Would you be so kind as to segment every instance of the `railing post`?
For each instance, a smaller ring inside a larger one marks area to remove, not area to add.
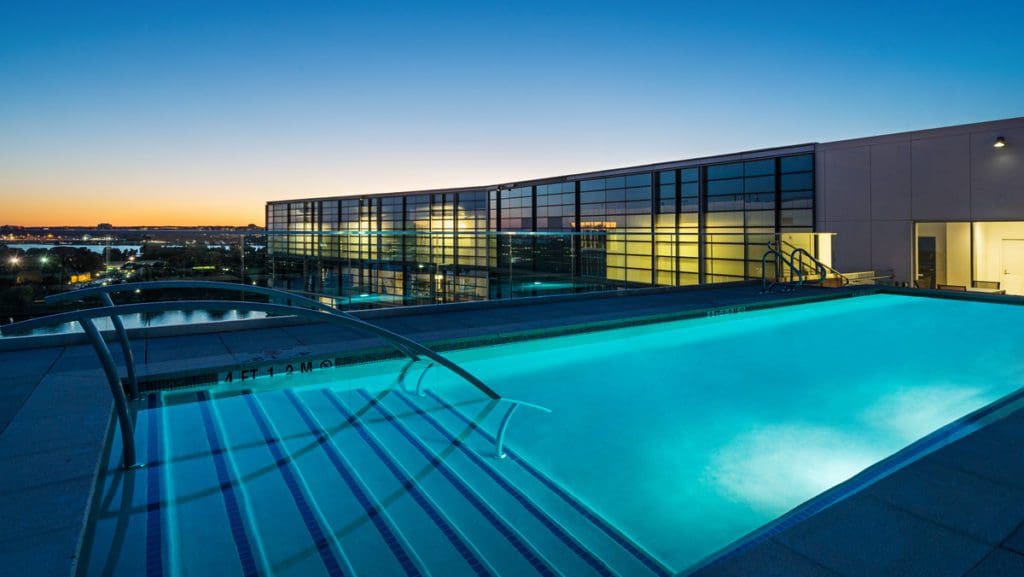
[[[497,458],[502,459],[506,457],[504,450],[504,441],[507,428],[513,414],[520,404],[513,402],[501,420],[498,431],[496,445],[496,454]]]
[[[425,368],[420,375],[417,381],[416,392],[417,396],[421,397],[426,395],[422,390],[422,384],[427,372],[434,366],[434,362],[430,362]]]
[[[136,466],[136,459],[134,441],[134,432],[129,413],[126,399],[117,370],[109,349],[103,339],[92,320],[88,318],[83,318],[78,321],[88,336],[105,372],[114,402],[121,432],[123,448],[123,467],[127,469]]]
[[[119,315],[114,315],[109,316],[119,339],[125,362],[129,386],[129,395],[133,400],[139,397],[139,388],[136,374],[134,358],[125,327]],[[109,293],[103,292],[100,296],[101,300],[105,306],[113,308],[115,306]]]

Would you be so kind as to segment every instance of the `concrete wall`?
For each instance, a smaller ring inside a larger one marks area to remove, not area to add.
[[[913,281],[914,221],[973,221],[1024,220],[1024,117],[990,122],[819,144],[816,149],[816,225],[818,231],[837,233],[834,243],[834,266],[841,271],[892,269],[898,282]],[[1004,136],[1007,146],[998,149],[992,146],[997,136]]]

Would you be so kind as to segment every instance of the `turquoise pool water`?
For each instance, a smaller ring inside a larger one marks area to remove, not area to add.
[[[1024,382],[1024,307],[880,295],[455,352],[448,355],[503,394],[551,407],[552,415],[519,411],[508,442],[674,569],[681,569],[942,426],[1019,388]]]
[[[428,396],[411,394],[425,362],[408,371],[403,393],[393,389],[402,361],[389,361],[261,382],[246,391],[183,392],[152,396],[140,412],[136,436],[142,460],[155,464],[127,475],[115,472],[118,444],[113,435],[110,465],[98,490],[81,573],[90,574],[243,574],[252,570],[278,574],[459,574],[667,575],[684,569],[931,432],[1020,388],[1024,373],[1024,307],[934,299],[880,295],[456,351],[446,354],[505,396],[550,407],[552,414],[520,408],[508,432],[509,459],[492,458],[493,441],[461,419],[469,419],[492,434],[503,411],[460,380],[435,367],[422,375]]]

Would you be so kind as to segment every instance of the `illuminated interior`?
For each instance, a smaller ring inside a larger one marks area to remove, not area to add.
[[[424,304],[651,286],[678,286],[761,279],[762,258],[770,241],[785,242],[790,250],[801,247],[827,264],[831,262],[831,237],[814,233],[814,155],[804,153],[763,153],[747,160],[725,163],[680,162],[678,167],[616,172],[598,177],[566,177],[482,188],[275,202],[267,204],[267,224],[274,286],[336,297],[380,296],[374,303]]]
[[[915,257],[915,284],[920,288],[935,288],[958,291],[989,292],[999,294],[1024,295],[1024,221],[999,221],[994,222],[920,222],[915,225],[914,253]]]

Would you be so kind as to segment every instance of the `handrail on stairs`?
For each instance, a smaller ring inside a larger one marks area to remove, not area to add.
[[[796,287],[802,286],[804,279],[803,272],[800,268],[796,267],[791,258],[787,258],[784,253],[776,248],[774,241],[769,241],[767,244],[768,250],[763,254],[761,267],[762,277],[762,293],[768,293],[774,285],[773,282],[770,286],[768,282],[767,265],[767,260],[769,256],[774,255],[775,259],[776,279],[781,278],[779,271],[779,265],[784,264],[788,266],[791,273],[795,273],[798,279]]]
[[[132,314],[184,310],[226,311],[240,309],[295,316],[339,325],[381,337],[414,362],[423,357],[454,372],[494,401],[511,404],[499,429],[498,457],[503,456],[502,440],[512,414],[518,406],[523,405],[549,412],[551,410],[533,404],[503,397],[461,366],[418,342],[308,298],[271,288],[211,281],[153,281],[82,289],[47,298],[48,302],[78,300],[83,297],[99,296],[104,306],[61,313],[0,326],[0,334],[9,335],[51,325],[78,322],[88,336],[105,372],[114,399],[123,441],[123,467],[135,467],[134,433],[123,388],[111,353],[101,334],[96,328],[93,319],[107,317],[113,319],[125,355],[131,399],[138,398],[138,384],[134,379],[135,369],[127,334],[119,317]],[[167,288],[207,289],[254,293],[285,300],[288,304],[219,300],[163,301],[118,305],[114,305],[109,295],[118,292]],[[294,306],[290,302],[296,302],[313,308]]]
[[[791,249],[791,254],[798,250],[802,250],[810,259],[815,266],[824,270],[826,278],[828,274],[834,275],[841,280],[843,286],[849,285],[850,280],[848,277],[836,269],[816,258],[807,251],[784,240],[780,239],[782,246]],[[823,281],[825,277],[822,277]]]

